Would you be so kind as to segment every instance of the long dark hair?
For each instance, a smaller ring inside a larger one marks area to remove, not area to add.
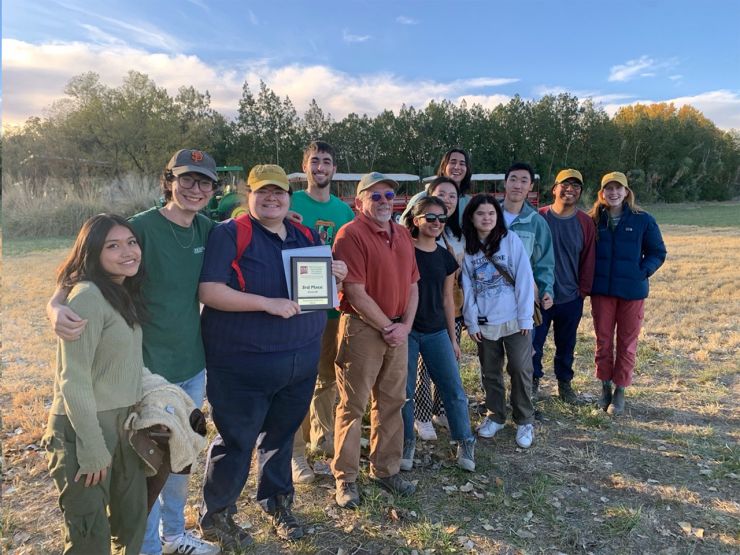
[[[469,154],[464,150],[460,148],[452,148],[444,154],[440,162],[437,172],[437,176],[445,176],[445,170],[450,158],[453,153],[459,153],[463,155],[466,163],[466,173],[458,187],[459,189],[459,195],[465,195],[470,190],[471,184],[472,168]]]
[[[143,268],[140,264],[138,272],[132,277],[128,277],[120,284],[114,282],[100,264],[100,256],[110,230],[117,225],[127,228],[138,240],[138,236],[128,221],[118,215],[103,213],[90,218],[82,225],[70,254],[57,271],[57,285],[64,288],[70,288],[82,281],[89,281],[95,284],[109,303],[126,321],[129,326],[140,324],[145,316],[141,287],[143,279]]]
[[[448,214],[448,220],[444,230],[449,230],[456,239],[460,240],[462,236],[462,231],[460,223],[459,208],[460,193],[457,184],[451,179],[448,177],[440,176],[431,181],[427,189],[428,195],[432,196],[435,189],[440,185],[446,183],[452,184],[455,188],[458,198],[454,210]]]
[[[471,199],[464,211],[462,229],[466,241],[465,248],[466,253],[473,255],[481,249],[486,257],[490,258],[498,251],[502,238],[506,236],[508,232],[505,223],[502,210],[498,202],[493,195],[487,194],[478,194]],[[484,242],[480,241],[477,231],[473,225],[473,215],[478,208],[485,204],[492,204],[495,208],[497,221],[493,229]]]
[[[443,214],[447,214],[447,207],[441,199],[431,196],[427,196],[420,199],[413,205],[413,209],[408,213],[406,215],[404,223],[411,233],[412,237],[417,238],[419,234],[419,228],[414,222],[414,218],[418,217],[426,213],[429,207],[436,206],[443,209]],[[448,217],[447,224],[450,221]]]

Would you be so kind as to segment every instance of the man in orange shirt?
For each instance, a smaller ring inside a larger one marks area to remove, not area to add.
[[[395,494],[406,495],[413,493],[415,486],[399,476],[404,438],[401,411],[406,399],[407,357],[407,337],[413,323],[418,303],[418,273],[412,239],[408,230],[392,221],[394,190],[399,184],[379,173],[375,172],[363,176],[358,184],[355,201],[358,217],[340,229],[334,243],[334,257],[345,262],[348,268],[340,301],[339,346],[336,361],[336,380],[339,397],[335,423],[333,473],[336,480],[336,502],[340,507],[355,508],[359,503],[359,491],[356,483],[359,467],[362,420],[368,400],[372,397],[370,445],[370,469],[373,480],[385,489]]]

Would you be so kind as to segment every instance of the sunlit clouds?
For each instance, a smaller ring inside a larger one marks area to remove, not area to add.
[[[166,52],[151,52],[141,47],[129,46],[96,26],[86,25],[90,42],[52,42],[39,44],[13,39],[3,39],[3,126],[20,125],[30,116],[42,116],[55,100],[62,98],[65,85],[73,76],[89,71],[98,72],[102,83],[118,87],[129,69],[145,73],[158,85],[174,95],[181,86],[191,85],[200,91],[209,91],[213,108],[228,118],[235,117],[245,79],[256,95],[261,79],[280,97],[289,96],[298,112],[303,113],[313,98],[324,111],[339,120],[351,112],[374,115],[385,109],[397,111],[403,104],[423,109],[431,100],[467,101],[468,106],[476,103],[488,108],[508,102],[512,85],[520,82],[519,76],[481,76],[465,79],[411,79],[391,72],[359,73],[344,72],[325,64],[280,64],[268,59],[251,59],[219,66],[206,63],[200,56]],[[537,98],[547,94],[571,93],[582,100],[590,98],[612,115],[622,106],[639,102],[672,102],[679,106],[690,103],[722,128],[740,128],[740,91],[721,89],[670,98],[646,98],[632,94],[627,90],[606,93],[595,87],[591,90],[541,85],[518,91],[523,98]],[[669,71],[670,61],[657,62],[651,58],[645,56],[612,68],[610,79],[624,82],[650,71]]]

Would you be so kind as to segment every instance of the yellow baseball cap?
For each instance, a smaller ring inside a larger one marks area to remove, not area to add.
[[[572,169],[564,169],[559,172],[556,177],[555,183],[561,183],[568,179],[574,179],[578,181],[583,186],[583,181],[582,174],[578,170]]]
[[[609,182],[616,182],[620,184],[626,188],[629,188],[628,181],[626,177],[623,173],[617,171],[608,173],[602,177],[601,184],[602,190]]]
[[[247,184],[251,191],[255,191],[267,185],[275,185],[286,191],[290,192],[290,187],[288,178],[282,167],[272,164],[266,164],[264,165],[257,165],[252,168],[248,176]]]

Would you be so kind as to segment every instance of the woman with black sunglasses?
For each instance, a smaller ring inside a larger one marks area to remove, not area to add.
[[[401,469],[408,470],[412,468],[415,449],[414,420],[414,394],[416,386],[417,358],[421,355],[427,370],[442,397],[446,409],[452,438],[458,442],[457,463],[463,470],[475,471],[474,452],[475,440],[471,430],[467,406],[467,398],[462,385],[457,360],[460,354],[455,331],[455,309],[453,297],[453,286],[459,266],[453,255],[437,243],[448,219],[445,203],[437,197],[429,196],[418,201],[413,209],[413,217],[406,222],[414,240],[416,261],[419,269],[419,302],[411,332],[408,337],[408,357],[407,400],[402,410],[404,422],[404,446]]]

